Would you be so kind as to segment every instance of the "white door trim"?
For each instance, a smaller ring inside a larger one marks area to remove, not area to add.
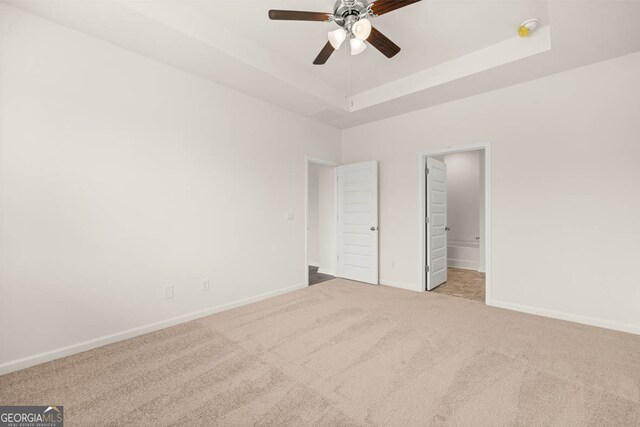
[[[304,188],[305,200],[304,223],[304,265],[305,285],[309,287],[308,248],[308,232],[309,210],[308,206],[309,200],[308,188],[309,182],[309,164],[311,163],[334,168],[334,218],[336,222],[335,226],[336,234],[336,259],[337,257],[337,179],[337,169],[338,163],[328,160],[306,156],[305,157],[305,177]],[[337,270],[337,259],[334,260]]]
[[[426,290],[426,266],[427,262],[426,241],[426,185],[425,181],[426,163],[427,157],[444,155],[454,153],[479,150],[484,150],[485,154],[485,226],[485,242],[486,282],[485,303],[492,306],[492,254],[491,249],[492,241],[491,223],[492,225],[491,214],[492,199],[491,186],[491,142],[484,142],[479,143],[460,146],[452,146],[440,149],[421,151],[418,156],[418,175],[419,183],[418,187],[419,213],[420,228],[421,232],[419,253],[421,254],[419,263],[421,271],[420,273],[422,278],[421,287],[422,292]]]

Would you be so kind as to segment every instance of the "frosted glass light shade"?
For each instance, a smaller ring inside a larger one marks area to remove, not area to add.
[[[352,38],[351,40],[350,38],[351,55],[357,55],[365,51],[367,47],[367,45],[361,40],[357,38]]]
[[[354,24],[352,30],[355,37],[362,41],[366,40],[369,36],[371,32],[372,27],[370,21],[367,19],[361,19]]]
[[[330,43],[335,50],[339,49],[342,44],[346,38],[347,34],[346,30],[342,29],[344,28],[340,28],[335,30],[328,33],[328,39]]]

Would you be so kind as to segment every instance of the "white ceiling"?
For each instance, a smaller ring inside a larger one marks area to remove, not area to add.
[[[348,82],[349,65],[343,51],[335,52],[324,67],[311,65],[313,60],[326,41],[326,32],[337,27],[332,23],[269,21],[267,9],[330,11],[334,1],[303,1],[259,0],[88,1],[4,0],[12,5],[186,71],[340,128],[348,127],[492,90],[594,62],[640,50],[637,23],[640,19],[640,1],[490,0],[425,0],[373,20],[373,25],[403,48],[391,61],[371,47],[361,55],[350,58],[351,78]],[[516,36],[517,24],[531,17],[541,18],[542,26],[531,38],[521,39]],[[344,97],[348,87],[351,95]]]
[[[214,21],[221,16],[238,17],[242,19],[222,19],[220,23],[312,74],[319,79],[342,91],[346,89],[349,70],[346,59],[351,59],[352,93],[358,93],[472,52],[512,37],[519,23],[530,17],[540,17],[543,26],[549,23],[547,1],[531,0],[468,0],[463,2],[446,0],[426,0],[371,20],[372,24],[403,49],[391,61],[371,46],[362,54],[354,58],[347,57],[344,45],[324,66],[312,65],[313,60],[327,41],[327,32],[339,27],[334,23],[273,21],[267,19],[268,9],[303,10],[325,12],[332,12],[333,0],[292,1],[272,0],[226,0],[221,1],[190,1],[189,5]]]

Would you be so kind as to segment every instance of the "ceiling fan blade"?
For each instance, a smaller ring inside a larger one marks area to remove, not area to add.
[[[393,11],[420,1],[421,0],[378,0],[371,4],[371,11],[375,16],[379,16]]]
[[[371,44],[388,58],[391,58],[400,52],[401,48],[379,31],[376,28],[372,27],[371,32],[367,40]]]
[[[331,44],[330,42],[327,42],[316,58],[313,62],[313,64],[317,65],[321,65],[325,64],[334,51],[335,50]]]
[[[323,22],[330,21],[333,15],[330,13],[314,12],[300,11],[278,10],[269,10],[268,15],[271,20],[282,20],[305,21],[316,21]]]

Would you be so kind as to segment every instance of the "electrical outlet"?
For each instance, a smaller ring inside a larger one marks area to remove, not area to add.
[[[210,289],[210,281],[207,277],[207,279],[202,279],[201,284],[203,292],[204,291],[209,291]]]
[[[166,285],[164,289],[164,298],[167,299],[173,298],[174,294],[174,289],[173,285]]]

